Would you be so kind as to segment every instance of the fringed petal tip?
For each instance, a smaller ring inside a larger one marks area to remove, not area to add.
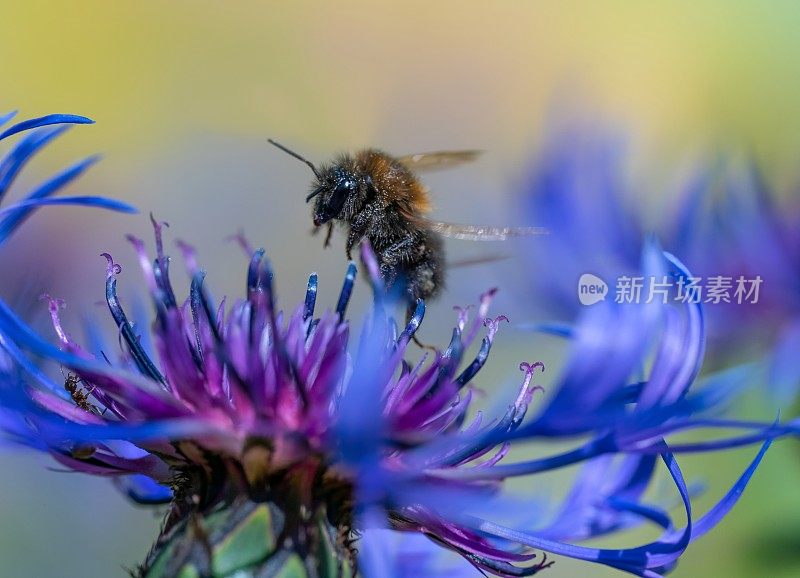
[[[500,326],[500,322],[503,321],[510,323],[510,321],[508,317],[504,315],[500,315],[494,318],[485,318],[483,322],[484,326],[488,329],[487,334],[487,339],[493,340]]]
[[[243,229],[239,229],[236,233],[228,236],[225,239],[226,242],[234,242],[238,244],[245,254],[249,257],[253,255],[254,251],[253,247],[247,238]]]
[[[526,378],[532,377],[537,369],[540,369],[543,374],[545,370],[545,364],[541,361],[537,361],[532,363],[526,362],[520,362],[519,367],[520,371],[526,372]]]
[[[47,301],[49,310],[52,313],[57,313],[61,309],[66,308],[66,303],[63,299],[51,297],[48,293],[42,293],[39,298],[40,301]]]
[[[492,301],[499,290],[499,288],[495,287],[491,288],[480,295],[479,302],[479,310],[481,311],[480,316],[485,317],[489,307]]]
[[[155,217],[152,211],[149,214],[149,218],[153,227],[156,238],[157,244],[161,244],[162,240],[162,233],[164,227],[169,228],[170,224],[166,221],[158,221]]]
[[[532,363],[522,361],[519,365],[519,370],[525,373],[525,377],[522,385],[520,389],[520,393],[514,405],[518,410],[530,403],[534,393],[538,391],[545,392],[544,386],[536,385],[530,386],[537,369],[544,373],[546,368],[542,361],[537,361]]]
[[[122,273],[122,266],[114,261],[113,257],[107,252],[104,252],[99,255],[106,259],[107,263],[106,275],[107,279],[114,277]]]
[[[199,267],[197,257],[197,252],[194,246],[180,239],[176,239],[175,243],[182,255],[183,260],[190,275],[194,275],[197,271]]]

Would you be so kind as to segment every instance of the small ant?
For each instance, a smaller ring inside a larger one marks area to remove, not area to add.
[[[100,416],[105,414],[105,409],[101,412],[98,407],[90,402],[89,398],[92,392],[80,388],[79,384],[84,380],[76,374],[69,372],[65,377],[64,389],[69,393],[71,398],[77,407],[87,412]],[[62,373],[63,376],[63,368]]]

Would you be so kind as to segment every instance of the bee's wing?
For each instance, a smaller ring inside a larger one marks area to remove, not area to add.
[[[509,259],[512,256],[505,254],[495,253],[497,254],[490,254],[462,259],[448,262],[448,267],[452,269],[455,268],[459,268],[468,267],[501,261]]]
[[[414,172],[433,171],[449,168],[474,161],[483,152],[478,150],[463,150],[461,151],[445,151],[414,154],[397,157],[398,161]]]
[[[432,221],[428,221],[427,225],[430,229],[439,234],[444,236],[462,240],[481,241],[502,241],[514,237],[523,237],[549,234],[549,230],[542,227],[502,227],[467,225]]]

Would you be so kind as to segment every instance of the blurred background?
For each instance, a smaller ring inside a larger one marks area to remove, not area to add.
[[[300,299],[309,271],[319,271],[322,303],[333,303],[346,265],[341,236],[325,251],[320,237],[310,237],[309,208],[302,202],[311,177],[307,168],[265,143],[271,136],[319,163],[337,152],[373,145],[397,154],[443,149],[476,148],[487,151],[476,165],[426,178],[435,193],[436,219],[494,224],[537,224],[534,216],[519,213],[515,189],[554,117],[577,114],[587,122],[610,123],[630,135],[632,161],[651,168],[651,187],[636,195],[657,195],[671,178],[670,168],[719,143],[756,152],[772,181],[790,188],[800,154],[800,4],[793,2],[678,1],[659,4],[611,0],[600,3],[559,1],[474,3],[405,1],[380,3],[342,1],[335,3],[178,0],[27,2],[6,3],[0,23],[0,111],[19,109],[22,119],[54,112],[86,114],[98,124],[74,128],[38,157],[19,182],[18,191],[89,153],[101,152],[105,159],[70,189],[75,194],[104,194],[136,204],[143,213],[132,217],[64,208],[42,210],[1,252],[1,294],[41,318],[44,308],[36,299],[44,290],[69,302],[64,318],[77,334],[83,315],[99,316],[111,328],[102,301],[105,263],[98,253],[109,250],[125,268],[119,282],[122,299],[133,304],[142,287],[126,232],[150,239],[149,211],[169,223],[168,248],[177,237],[195,244],[215,295],[238,294],[244,285],[245,257],[226,237],[242,229],[254,245],[265,246],[277,272],[277,288],[286,307]],[[0,456],[0,561],[7,576],[121,576],[143,558],[161,520],[158,513],[132,506],[106,481],[57,472],[49,459],[4,449]],[[790,442],[774,446],[737,509],[717,530],[690,548],[674,576],[800,576],[800,450]],[[494,266],[467,267],[452,271],[448,291],[431,311],[423,329],[423,341],[439,343],[449,338],[453,305],[470,303],[490,285],[503,288],[495,308],[520,323],[535,322],[511,285],[521,282],[525,247],[477,246],[453,241],[447,251],[454,261],[502,251],[517,256]],[[502,334],[483,384],[489,389],[518,382],[517,362],[542,358],[557,373],[559,349],[513,327]],[[701,510],[724,492],[756,451],[750,449],[685,461],[688,477],[708,484],[708,497],[697,501]],[[560,559],[548,576],[614,576],[611,570]],[[619,537],[631,545],[642,536]],[[548,487],[521,489],[547,493]]]

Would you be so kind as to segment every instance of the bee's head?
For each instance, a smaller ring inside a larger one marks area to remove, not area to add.
[[[319,173],[312,191],[306,198],[306,203],[314,199],[313,220],[315,226],[320,226],[335,218],[339,217],[348,198],[356,192],[358,183],[355,174],[340,166],[334,166]]]
[[[339,218],[348,198],[358,190],[358,180],[352,172],[346,168],[343,162],[318,170],[315,165],[297,153],[271,139],[267,139],[270,143],[309,166],[316,177],[312,190],[306,197],[307,203],[316,198],[313,213],[313,219],[315,226],[320,226],[335,218]]]

